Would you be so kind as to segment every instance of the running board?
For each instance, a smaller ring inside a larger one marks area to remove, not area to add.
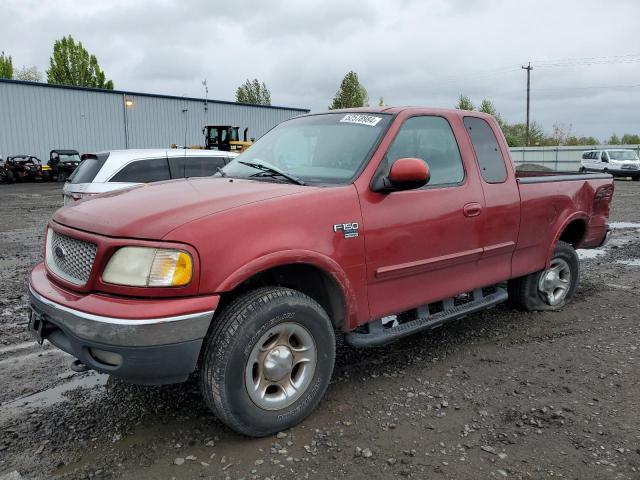
[[[436,328],[449,321],[459,319],[476,312],[490,308],[507,300],[508,296],[506,290],[497,287],[494,292],[484,296],[482,289],[473,291],[473,300],[460,305],[454,305],[453,298],[443,300],[443,310],[431,315],[427,305],[418,308],[419,318],[391,327],[384,327],[381,318],[365,325],[366,333],[353,331],[346,334],[345,341],[353,347],[365,347],[383,345],[421,331]]]

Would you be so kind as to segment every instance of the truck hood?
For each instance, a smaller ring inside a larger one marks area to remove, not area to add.
[[[179,226],[199,218],[234,208],[283,196],[296,194],[314,187],[236,179],[210,178],[195,178],[140,185],[131,188],[98,195],[61,208],[54,214],[53,221],[73,228],[107,236],[146,239],[160,239]]]

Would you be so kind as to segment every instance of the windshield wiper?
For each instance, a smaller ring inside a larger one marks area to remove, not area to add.
[[[277,168],[271,165],[264,163],[253,162],[238,160],[237,162],[244,165],[260,170],[264,172],[268,172],[272,174],[272,176],[280,176],[288,180],[293,183],[300,185],[306,185],[304,181]]]

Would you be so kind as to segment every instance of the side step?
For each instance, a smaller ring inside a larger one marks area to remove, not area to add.
[[[371,322],[364,326],[367,332],[357,331],[348,332],[345,338],[347,343],[355,347],[365,347],[382,345],[424,330],[437,328],[447,321],[459,319],[476,312],[490,308],[507,300],[508,296],[506,290],[497,287],[493,293],[485,295],[481,288],[472,292],[473,299],[461,305],[454,305],[454,298],[443,300],[443,310],[430,315],[428,305],[418,308],[418,318],[390,327],[383,325],[382,319]]]

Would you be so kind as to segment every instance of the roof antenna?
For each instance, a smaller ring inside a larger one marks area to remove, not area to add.
[[[207,80],[205,79],[201,82],[204,87],[205,91],[205,96],[204,107],[205,117],[208,110],[208,89]]]

